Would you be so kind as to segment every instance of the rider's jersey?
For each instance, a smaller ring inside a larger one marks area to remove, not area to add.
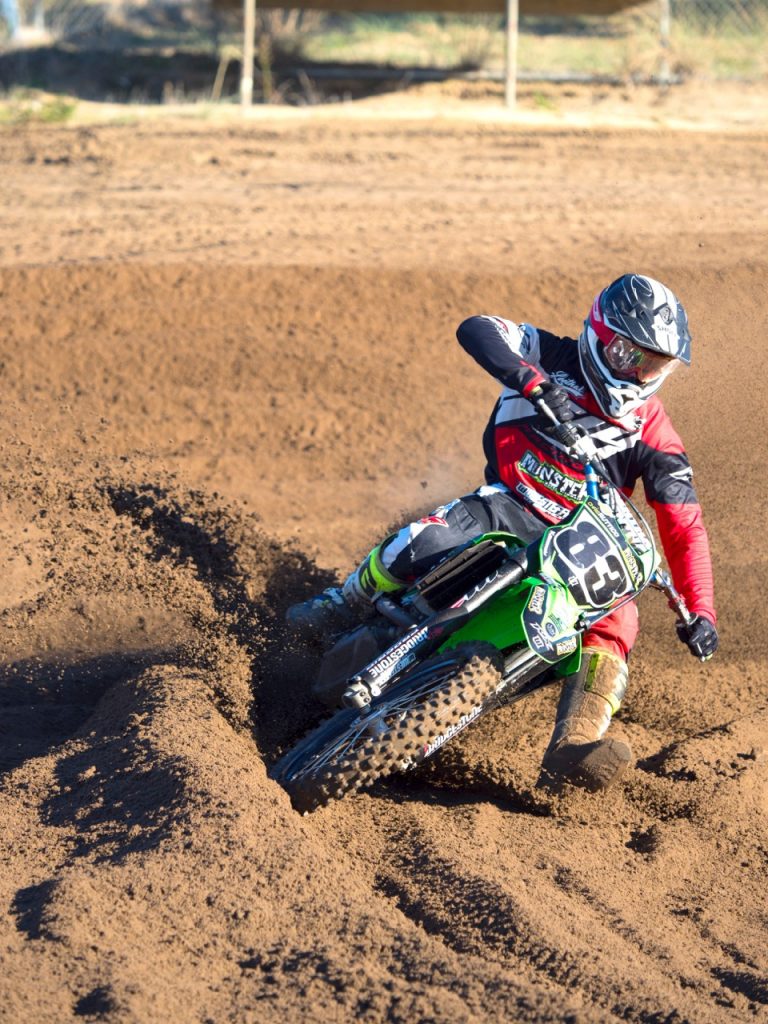
[[[646,498],[656,514],[660,538],[674,581],[692,611],[715,621],[712,574],[708,540],[692,479],[692,472],[686,452],[660,401],[654,395],[634,413],[620,420],[609,420],[597,406],[581,368],[577,340],[497,317],[475,315],[462,323],[456,334],[461,345],[478,363],[504,385],[482,439],[487,462],[486,478],[489,483],[500,481],[507,485],[516,499],[546,523],[560,522],[585,495],[584,471],[580,463],[569,457],[560,444],[536,425],[536,409],[525,396],[549,378],[569,394],[576,424],[589,434],[612,482],[629,496],[639,479],[643,482]]]

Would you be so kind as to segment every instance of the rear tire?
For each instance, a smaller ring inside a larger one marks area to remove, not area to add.
[[[352,710],[342,710],[309,734],[276,764],[270,775],[288,791],[295,809],[306,813],[369,785],[378,779],[415,766],[434,753],[493,704],[502,679],[503,657],[491,644],[473,643],[434,656],[417,666],[401,681],[373,702],[371,711],[365,717]]]

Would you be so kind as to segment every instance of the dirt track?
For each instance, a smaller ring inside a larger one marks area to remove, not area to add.
[[[317,120],[233,126],[176,124],[6,131],[0,137],[0,254],[2,430],[0,749],[0,1019],[11,1021],[532,1021],[739,1022],[767,1019],[768,749],[760,529],[765,442],[766,134],[562,129],[433,122]],[[618,728],[631,739],[639,765],[617,793],[547,802],[533,788],[555,700],[548,692],[479,724],[429,772],[302,819],[265,774],[277,751],[321,714],[305,691],[312,662],[288,649],[278,619],[287,602],[341,574],[396,519],[477,485],[482,469],[480,435],[497,387],[457,349],[453,331],[466,314],[490,311],[574,332],[596,290],[627,268],[664,278],[688,305],[695,338],[694,369],[669,383],[667,405],[690,450],[713,547],[723,648],[711,666],[698,666],[677,642],[661,598],[642,599],[643,630]]]

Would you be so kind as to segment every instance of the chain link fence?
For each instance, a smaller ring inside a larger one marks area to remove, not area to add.
[[[570,71],[588,78],[608,77],[623,80],[677,80],[695,78],[755,81],[768,78],[768,0],[653,0],[607,17],[566,20],[550,19],[522,19],[519,59],[522,77],[545,73],[565,75]]]
[[[768,79],[768,0],[647,0],[612,15],[568,17],[522,16],[517,54],[518,78],[522,81],[640,82],[697,79],[753,82]],[[367,65],[395,75],[403,68],[416,80],[449,71],[501,79],[505,65],[505,27],[502,15],[409,14],[387,15],[329,13],[299,8],[268,8],[257,0],[259,16],[257,31],[262,64],[271,72],[270,62],[277,53],[300,68],[304,60],[310,78],[326,68]],[[13,34],[35,41],[43,31],[54,42],[85,49],[130,53],[167,49],[210,54],[218,67],[214,91],[216,101],[232,95],[231,79],[239,62],[242,39],[242,8],[239,0],[227,11],[211,0],[0,0],[0,48],[14,45]]]
[[[676,80],[695,78],[753,81],[768,78],[768,0],[648,0],[609,16],[548,17],[522,16],[518,48],[518,73],[521,80],[623,81]],[[295,42],[298,52],[316,61],[385,63],[416,68],[460,67],[502,75],[505,62],[504,19],[498,15],[444,15],[324,15]],[[262,17],[269,19],[269,12],[262,9]]]
[[[714,78],[732,78],[750,80],[764,79],[768,74],[768,0],[670,0],[670,59],[682,74],[706,74]]]

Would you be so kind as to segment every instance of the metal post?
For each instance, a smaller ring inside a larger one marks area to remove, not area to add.
[[[518,44],[518,32],[519,4],[518,0],[506,0],[506,64],[505,87],[505,100],[507,108],[514,109],[516,104],[517,56]]]
[[[254,54],[254,48],[256,20],[256,0],[244,0],[244,20],[243,55],[240,87],[241,101],[241,107],[246,110],[252,106],[253,98]]]
[[[671,23],[671,5],[670,0],[659,0],[660,4],[659,21],[660,43],[661,51],[659,73],[660,82],[666,85],[670,84],[671,74],[669,57],[670,49]]]
[[[19,38],[20,20],[18,5],[17,0],[0,0],[0,16],[5,22],[9,37],[13,42]]]

